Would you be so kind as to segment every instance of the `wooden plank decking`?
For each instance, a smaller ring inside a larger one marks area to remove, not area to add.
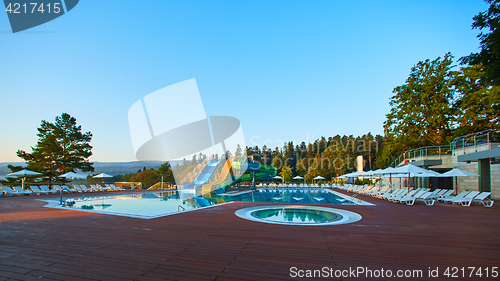
[[[445,278],[442,273],[446,267],[500,267],[500,207],[487,208],[480,206],[465,207],[447,204],[406,206],[363,197],[377,206],[328,206],[357,212],[363,216],[363,220],[350,224],[331,226],[292,226],[265,224],[242,219],[234,215],[235,210],[259,204],[251,203],[238,203],[215,207],[204,210],[184,213],[149,220],[76,211],[44,208],[45,203],[34,199],[54,197],[52,196],[0,197],[0,280],[140,280],[147,281],[170,280],[292,280],[290,268],[312,270],[327,267],[334,269],[365,267],[372,270],[423,270],[424,276],[420,278],[388,278],[392,280],[490,280],[494,278]],[[440,268],[440,278],[427,277],[429,268]],[[385,278],[334,278],[327,280],[388,280]]]

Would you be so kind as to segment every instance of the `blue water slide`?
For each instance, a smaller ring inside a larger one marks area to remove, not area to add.
[[[214,172],[221,161],[225,161],[226,160],[223,156],[220,160],[216,158],[214,158],[208,161],[208,162],[194,181],[181,187],[182,190],[196,190],[202,188],[203,184],[206,184]]]

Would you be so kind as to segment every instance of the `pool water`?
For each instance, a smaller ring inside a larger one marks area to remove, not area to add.
[[[262,223],[289,225],[318,226],[346,224],[356,222],[362,219],[362,216],[356,213],[346,210],[320,206],[308,205],[265,205],[263,206],[258,206],[243,208],[236,211],[235,215],[241,218]]]
[[[227,202],[253,202],[276,203],[289,203],[312,204],[355,204],[348,199],[348,198],[337,195],[329,190],[313,189],[309,190],[309,189],[259,189],[255,191],[233,195],[227,194],[217,195]]]
[[[273,222],[291,222],[297,224],[320,223],[338,221],[344,218],[340,214],[331,212],[327,212],[319,210],[306,209],[298,208],[275,208],[269,209],[259,210],[251,213],[251,215],[257,218]]]
[[[140,194],[101,195],[93,196],[84,195],[67,199],[64,206],[60,206],[56,200],[43,200],[49,202],[48,207],[61,208],[110,214],[142,218],[154,218],[186,211],[199,209],[231,202],[256,202],[279,203],[304,204],[356,204],[349,200],[347,196],[328,190],[311,190],[297,189],[293,190],[279,189],[257,189],[259,190],[241,192],[228,194],[219,194],[213,193],[195,197],[191,194],[184,194],[178,191],[158,192],[147,192]],[[297,217],[299,220],[306,217],[313,219],[314,214],[310,212],[307,214],[288,214],[288,218]]]

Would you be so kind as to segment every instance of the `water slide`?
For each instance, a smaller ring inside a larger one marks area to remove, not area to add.
[[[253,181],[253,174],[243,174],[235,180],[230,176],[231,169],[241,171],[254,172],[257,180],[271,179],[277,174],[277,170],[275,167],[268,165],[264,165],[256,163],[251,163],[234,161],[230,158],[225,160],[222,158],[221,160],[211,159],[192,183],[182,186],[182,190],[192,190],[197,193],[201,188],[202,194],[208,194],[220,187],[225,188],[239,182],[248,181]],[[207,183],[207,182],[213,174],[219,164],[225,161],[223,168],[217,179],[212,183]]]
[[[277,174],[277,169],[274,167],[269,165],[265,165],[257,163],[239,162],[232,162],[232,168],[235,170],[245,170],[248,172],[252,172],[256,173],[255,176],[256,180],[260,180],[271,179]],[[254,176],[251,174],[244,174],[234,181],[230,178],[225,181],[221,186],[221,187],[225,188],[239,182],[252,181]]]
[[[216,169],[220,162],[224,161],[224,157],[223,159],[212,158],[214,159],[209,160],[205,166],[194,181],[181,187],[181,190],[191,190],[195,191],[204,185],[210,178]]]
[[[212,183],[203,185],[202,190],[203,194],[205,194],[213,191],[220,185],[225,182],[229,176],[230,178],[230,169],[232,160],[230,158],[225,161],[224,166],[218,178]]]

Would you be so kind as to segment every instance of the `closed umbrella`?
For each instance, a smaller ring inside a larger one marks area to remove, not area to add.
[[[40,173],[24,169],[17,172],[12,173],[5,175],[8,177],[15,177],[22,178],[22,187],[24,190],[24,186],[25,178],[28,176],[34,176],[43,175]]]

